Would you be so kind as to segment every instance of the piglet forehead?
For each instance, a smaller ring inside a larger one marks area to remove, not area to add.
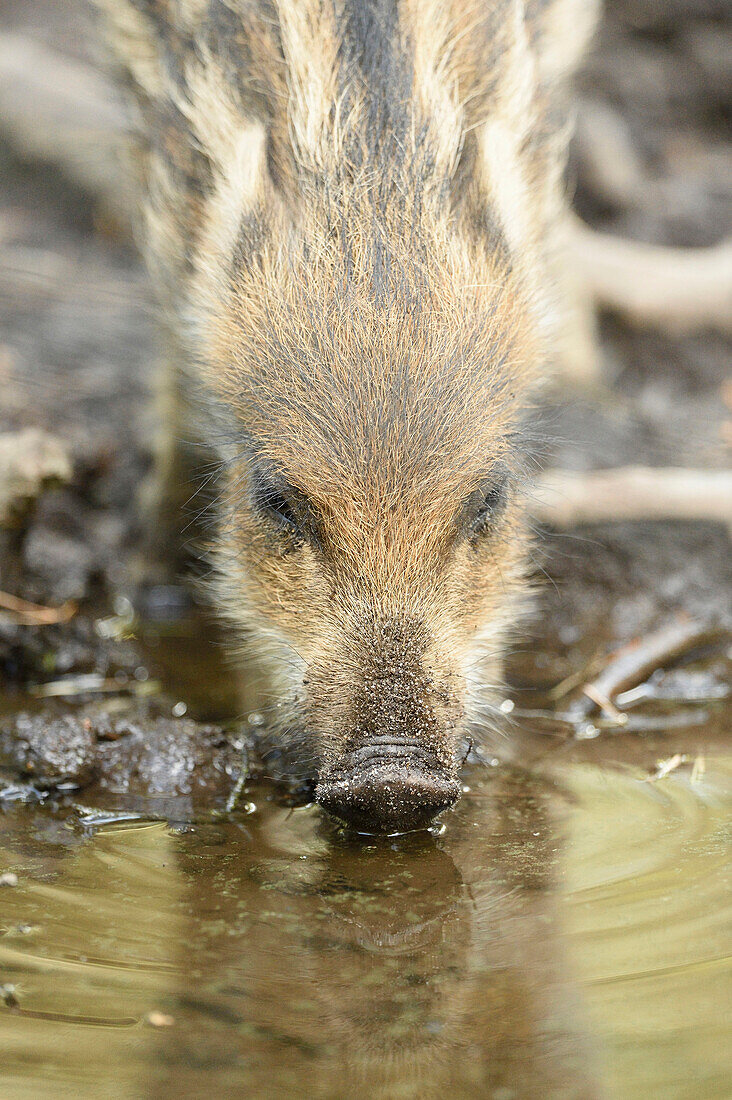
[[[441,509],[466,497],[497,471],[512,467],[517,446],[519,409],[512,395],[492,389],[489,381],[473,386],[444,370],[439,378],[416,375],[407,380],[385,365],[378,374],[366,367],[353,369],[349,387],[335,387],[324,364],[302,383],[298,393],[282,393],[267,384],[266,377],[248,378],[240,399],[250,415],[254,408],[262,409],[262,416],[249,416],[246,428],[252,461],[274,472],[277,481],[302,493],[328,513],[344,509],[353,520],[359,514]]]
[[[504,455],[530,386],[528,325],[524,304],[508,273],[466,263],[466,271],[444,270],[437,255],[415,263],[411,254],[390,256],[387,275],[366,263],[344,270],[344,256],[294,245],[295,255],[273,265],[268,279],[255,269],[240,272],[219,312],[206,368],[209,383],[255,451],[283,470],[296,486],[314,495],[336,494],[347,486],[353,497],[370,487],[382,505],[411,495],[430,500],[442,485],[451,496]]]

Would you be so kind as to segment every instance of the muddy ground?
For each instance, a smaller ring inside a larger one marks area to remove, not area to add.
[[[0,610],[0,740],[7,797],[29,796],[56,787],[95,788],[99,794],[128,789],[226,802],[243,777],[243,744],[252,745],[260,719],[238,723],[232,675],[221,659],[221,636],[185,582],[152,587],[133,611],[128,601],[134,587],[131,564],[141,537],[134,501],[150,465],[154,422],[150,401],[156,353],[152,296],[133,249],[86,196],[50,166],[22,160],[10,144],[0,143],[0,433],[41,432],[13,439],[23,449],[27,483],[6,506],[0,541],[0,591],[42,607],[65,607],[68,621],[39,625],[32,608]],[[677,245],[709,245],[728,233],[732,224],[732,156],[724,127],[729,121],[732,36],[721,2],[697,0],[611,0],[595,46],[578,81],[578,129],[568,177],[578,212],[593,225],[642,240]],[[711,632],[689,659],[705,657],[704,672],[677,684],[677,693],[706,690],[719,700],[729,669],[720,629],[732,627],[732,560],[727,529],[715,524],[607,524],[570,532],[539,531],[535,556],[540,595],[526,639],[509,660],[507,695],[541,710],[542,692],[629,642],[687,613]],[[548,462],[576,470],[628,464],[716,466],[726,464],[723,383],[729,371],[729,343],[716,331],[686,336],[636,329],[608,316],[598,319],[608,388],[594,397],[564,396],[547,412]],[[22,31],[74,54],[85,53],[73,3],[12,0],[0,15],[0,31]],[[602,162],[612,137],[623,156],[611,156],[614,174]],[[44,468],[47,448],[56,457]],[[565,722],[561,736],[576,734]]]

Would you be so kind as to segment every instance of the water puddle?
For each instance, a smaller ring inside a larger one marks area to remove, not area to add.
[[[567,778],[579,801],[573,813],[560,876],[564,930],[570,964],[579,986],[601,1066],[600,1077],[612,1097],[728,1096],[730,1064],[726,1014],[721,1006],[728,1002],[730,974],[729,811],[732,758],[719,757],[705,763],[704,777],[694,776],[693,764],[655,782],[587,766],[577,766]]]
[[[730,1064],[722,1033],[729,948],[725,869],[731,759],[712,752],[696,770],[689,760],[652,782],[647,768],[584,761],[575,755],[551,754],[542,778],[500,768],[466,773],[468,792],[440,835],[422,834],[364,843],[337,832],[314,807],[285,809],[265,784],[247,788],[248,812],[175,826],[123,814],[90,820],[50,806],[10,803],[3,816],[0,869],[17,873],[17,885],[0,887],[0,1030],[3,1097],[37,1096],[46,1089],[61,1095],[125,1098],[198,1096],[427,1097],[571,1097],[726,1096]]]

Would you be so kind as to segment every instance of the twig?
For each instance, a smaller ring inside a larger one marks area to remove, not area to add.
[[[56,165],[87,192],[100,199],[116,219],[124,223],[127,219],[120,182],[119,150],[125,143],[125,115],[110,83],[89,64],[69,57],[23,34],[5,32],[0,39],[0,130],[24,156]]]
[[[677,769],[682,764],[688,762],[688,755],[677,753],[668,759],[658,761],[655,772],[646,777],[645,782],[653,783],[667,776]]]
[[[621,239],[591,230],[574,218],[570,231],[570,242],[574,261],[584,282],[598,303],[641,325],[655,325],[676,333],[710,327],[732,332],[732,238],[714,247],[691,249],[677,249]]]
[[[578,473],[558,470],[549,471],[537,481],[529,506],[535,517],[558,528],[564,528],[591,522],[634,520],[705,520],[723,522],[732,526],[732,471],[673,468],[621,467],[614,469]]]
[[[696,645],[708,639],[713,633],[709,628],[684,617],[618,650],[594,680],[583,687],[583,697],[572,705],[572,720],[577,721],[588,716],[599,705],[603,710],[621,692],[642,682],[653,672]]]
[[[44,698],[71,698],[82,695],[93,694],[131,694],[137,696],[148,696],[160,691],[162,687],[158,681],[148,680],[141,683],[129,679],[121,682],[115,678],[104,677],[94,673],[90,673],[35,685],[28,688],[29,695]]]
[[[74,600],[69,600],[56,609],[32,603],[0,590],[0,609],[9,612],[17,623],[21,625],[49,625],[67,622],[77,613],[78,607]]]
[[[546,694],[548,699],[555,703],[559,702],[565,698],[568,694],[581,684],[587,680],[587,676],[597,663],[597,658],[594,658],[588,665],[572,673],[556,684]]]
[[[619,710],[615,705],[607,696],[603,694],[591,683],[585,683],[582,688],[584,695],[594,703],[610,718],[618,725],[626,725],[628,721],[627,715]]]

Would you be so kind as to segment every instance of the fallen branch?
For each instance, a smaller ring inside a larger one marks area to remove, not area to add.
[[[68,622],[77,613],[77,604],[71,600],[67,601],[58,608],[53,608],[35,604],[5,592],[0,591],[0,610],[10,613],[16,623],[20,625],[48,625]]]
[[[125,222],[127,217],[120,180],[119,152],[126,142],[126,124],[124,111],[110,83],[89,64],[66,56],[23,34],[5,33],[0,38],[0,129],[22,156],[57,166],[86,192],[98,199],[118,221]]]
[[[537,481],[530,503],[531,512],[538,519],[558,528],[565,528],[588,523],[610,521],[701,520],[721,522],[732,527],[732,471],[673,468],[620,467],[613,469],[577,473],[559,470],[548,471]]]
[[[92,265],[89,261],[81,262],[64,254],[41,248],[13,245],[0,248],[0,291],[4,299],[26,303],[32,299],[46,300],[51,295],[57,300],[80,298],[87,302],[132,303],[144,306],[149,302],[149,290],[147,296],[143,277],[137,269],[121,272],[112,270],[102,265]]]
[[[678,333],[709,327],[732,332],[732,239],[713,247],[694,249],[678,249],[625,240],[591,230],[575,218],[570,228],[570,246],[582,280],[598,304],[623,316],[640,325],[654,325]]]
[[[708,640],[713,634],[709,627],[686,618],[680,618],[641,639],[635,641],[617,651],[593,681],[585,684],[582,689],[583,697],[573,703],[570,709],[571,719],[576,722],[586,718],[597,708],[603,711],[618,724],[624,724],[627,718],[619,712],[613,701],[620,693],[645,681],[649,675],[694,647]]]

